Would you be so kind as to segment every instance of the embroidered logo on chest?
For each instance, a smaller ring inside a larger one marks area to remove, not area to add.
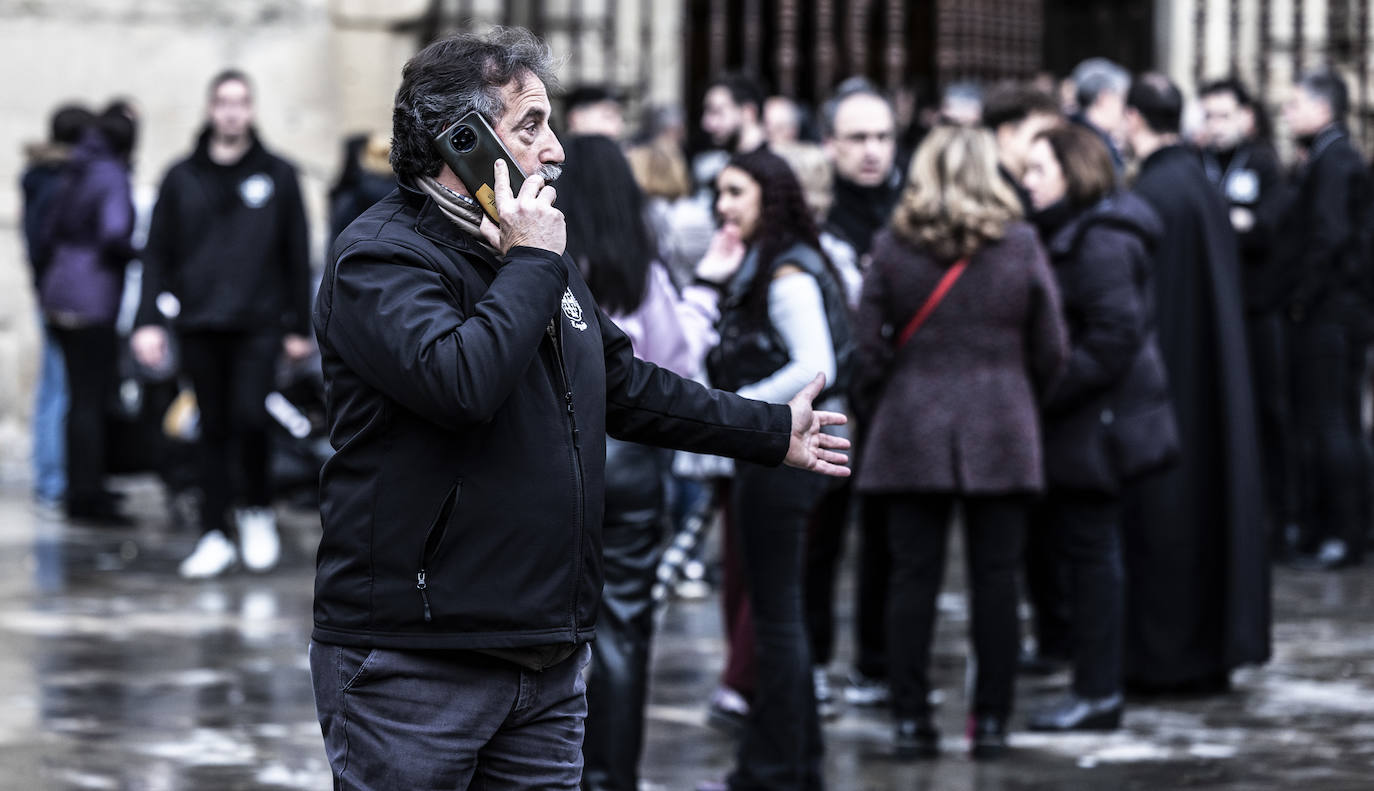
[[[569,320],[572,326],[580,331],[585,331],[588,325],[583,320],[583,311],[579,303],[569,288],[565,292],[562,299],[562,310]]]
[[[270,176],[263,173],[259,173],[248,177],[240,184],[239,191],[241,197],[246,206],[253,209],[261,208],[270,200],[274,192],[274,183]]]
[[[1245,169],[1231,174],[1226,185],[1226,192],[1229,199],[1236,202],[1249,204],[1254,203],[1258,200],[1260,191],[1260,182],[1256,171]]]

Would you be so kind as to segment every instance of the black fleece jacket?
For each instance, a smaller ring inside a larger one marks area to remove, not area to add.
[[[603,581],[601,535],[606,437],[732,456],[768,465],[782,461],[790,438],[790,409],[707,389],[634,357],[628,337],[600,310],[571,259],[543,250],[517,246],[500,263],[445,217],[430,198],[404,186],[368,210],[337,239],[316,300],[314,321],[322,357],[331,441],[337,452],[325,465],[321,480],[322,538],[317,557],[314,639],[326,643],[411,649],[503,649],[575,643],[591,640]]]
[[[234,165],[216,164],[208,154],[210,131],[203,130],[193,155],[175,164],[164,178],[152,218],[144,254],[143,294],[137,323],[161,323],[154,305],[157,294],[169,290],[182,304],[174,325],[181,330],[272,330],[308,335],[310,327],[310,277],[308,227],[296,172],[291,164],[267,151],[254,133],[250,150]]]
[[[1245,231],[1237,231],[1246,307],[1251,314],[1265,314],[1278,309],[1284,300],[1282,275],[1275,263],[1274,249],[1278,223],[1288,206],[1289,194],[1278,155],[1269,143],[1252,139],[1229,151],[1204,150],[1202,154],[1204,167],[1211,182],[1216,184],[1232,209],[1242,208],[1251,212],[1254,224]]]
[[[1363,318],[1368,309],[1358,291],[1366,264],[1356,246],[1356,222],[1363,222],[1365,207],[1355,205],[1367,191],[1368,172],[1347,131],[1340,125],[1329,126],[1306,144],[1309,159],[1297,174],[1295,195],[1280,227],[1279,243],[1288,313],[1295,320],[1351,321]]]

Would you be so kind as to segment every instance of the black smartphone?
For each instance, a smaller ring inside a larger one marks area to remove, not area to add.
[[[500,220],[495,202],[494,187],[494,172],[496,159],[506,160],[512,195],[518,194],[526,177],[495,132],[480,113],[471,111],[434,138],[434,145],[445,162],[483,208],[493,221],[499,224]]]

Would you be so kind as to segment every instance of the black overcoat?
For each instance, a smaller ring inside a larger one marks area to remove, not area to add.
[[[1335,323],[1355,327],[1368,327],[1369,304],[1361,289],[1368,289],[1368,263],[1363,257],[1367,252],[1357,245],[1357,223],[1366,221],[1368,180],[1365,164],[1342,126],[1333,124],[1313,140],[1306,164],[1297,171],[1293,202],[1283,218],[1277,253],[1282,269],[1286,314],[1297,323],[1311,321]]]
[[[1140,482],[1128,495],[1124,528],[1128,586],[1126,672],[1127,683],[1163,687],[1210,682],[1240,664],[1264,662],[1270,655],[1270,587],[1256,429],[1244,327],[1237,246],[1224,201],[1208,181],[1196,154],[1180,146],[1167,146],[1144,160],[1134,191],[1157,211],[1165,227],[1154,258],[1160,347],[1165,360],[1183,448],[1178,466]]]

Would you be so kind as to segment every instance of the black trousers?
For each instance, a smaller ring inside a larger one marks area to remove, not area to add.
[[[585,726],[583,788],[592,791],[638,791],[638,766],[642,750],[654,611],[652,590],[662,549],[666,514],[665,478],[671,457],[661,450],[608,439],[606,478],[606,516],[602,525],[604,584],[587,678],[587,715]]]
[[[1299,472],[1298,455],[1295,450],[1292,397],[1291,346],[1287,320],[1278,313],[1247,316],[1247,325],[1253,386],[1265,483],[1267,519],[1271,535],[1279,537],[1286,526],[1300,521]]]
[[[1028,507],[1024,496],[960,498],[950,493],[890,495],[888,532],[893,561],[889,610],[889,656],[894,714],[899,718],[917,717],[928,713],[928,669],[934,632],[937,600],[943,577],[951,512],[956,501],[963,504],[965,542],[971,593],[971,628],[977,663],[973,715],[1007,717],[1011,714],[1018,650],[1018,603],[1016,575],[1021,559]]]
[[[1122,505],[1117,497],[1052,491],[1041,508],[1050,534],[1054,539],[1059,560],[1066,573],[1071,610],[1072,648],[1075,693],[1085,698],[1102,698],[1119,693],[1122,688],[1123,659],[1124,577],[1121,531]]]
[[[833,657],[835,641],[834,595],[838,569],[843,558],[850,503],[850,487],[845,485],[828,491],[822,498],[811,515],[808,525],[805,548],[804,595],[807,629],[813,663],[821,666],[828,665]]]
[[[786,467],[769,468],[737,462],[731,498],[755,632],[756,684],[750,715],[740,739],[737,767],[728,780],[731,791],[794,789],[815,791],[823,787],[821,734],[815,705],[810,648],[806,632],[802,587],[804,545],[807,520],[826,484],[819,475]]]
[[[113,326],[96,325],[72,328],[54,326],[49,328],[61,347],[67,372],[69,393],[69,410],[67,415],[65,441],[68,484],[66,497],[69,512],[77,515],[102,509],[106,469],[106,409],[116,383],[117,336]]]
[[[1311,550],[1327,538],[1343,538],[1353,558],[1360,559],[1364,550],[1369,479],[1369,459],[1359,420],[1359,394],[1365,367],[1365,347],[1343,325],[1316,320],[1293,327],[1293,402],[1301,468],[1302,516],[1301,548]]]
[[[246,507],[263,507],[270,504],[268,418],[264,401],[274,387],[275,367],[280,352],[281,334],[275,331],[194,331],[180,334],[183,371],[191,378],[200,412],[199,475],[202,491],[202,531],[223,530],[231,539],[237,536],[237,528],[229,513],[238,486],[238,500]]]
[[[1036,652],[1040,657],[1061,660],[1073,657],[1073,615],[1070,594],[1070,573],[1065,563],[1053,515],[1044,507],[1036,507],[1032,511],[1026,534],[1023,569],[1025,580],[1025,594],[1032,609],[1032,628],[1036,644]]]
[[[811,517],[806,544],[805,595],[807,624],[813,663],[827,666],[833,659],[835,644],[835,589],[839,568],[843,560],[851,513],[856,516],[860,531],[855,599],[855,669],[867,677],[885,679],[887,674],[886,649],[886,611],[890,562],[885,528],[886,508],[875,498],[854,497],[848,482],[828,491],[818,504]]]

